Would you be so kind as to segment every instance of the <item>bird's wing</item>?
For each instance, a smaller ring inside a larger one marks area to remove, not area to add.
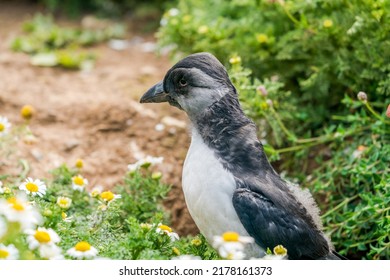
[[[274,195],[266,194],[267,186],[264,187],[263,193],[257,183],[255,187],[248,186],[237,188],[233,195],[233,205],[242,223],[247,231],[255,240],[258,245],[265,249],[272,249],[278,245],[283,245],[287,250],[288,257],[291,259],[316,259],[321,258],[329,254],[329,245],[320,230],[313,226],[308,215],[299,203],[295,202],[290,198],[288,203],[284,201],[285,206],[280,202],[281,198],[271,197]],[[276,195],[283,196],[278,188],[274,188],[277,190]]]

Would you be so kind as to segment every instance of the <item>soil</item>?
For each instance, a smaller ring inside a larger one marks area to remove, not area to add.
[[[0,115],[7,116],[14,127],[24,124],[19,112],[23,105],[30,104],[35,108],[36,114],[28,124],[37,141],[30,145],[20,139],[15,150],[9,156],[0,158],[0,174],[8,174],[17,176],[22,172],[19,159],[26,159],[30,168],[28,175],[35,178],[50,178],[49,171],[63,163],[73,166],[77,158],[81,158],[84,162],[83,174],[90,182],[89,186],[102,185],[109,189],[122,182],[128,164],[134,162],[139,158],[147,155],[164,157],[164,163],[157,167],[163,174],[162,180],[173,186],[163,205],[171,212],[171,225],[181,235],[196,234],[198,231],[186,208],[181,187],[181,179],[182,165],[189,145],[188,126],[184,113],[165,104],[139,104],[138,99],[149,87],[161,80],[172,64],[167,58],[145,50],[145,43],[154,43],[153,34],[139,34],[134,31],[129,31],[128,40],[133,43],[126,49],[121,51],[112,50],[107,44],[100,44],[90,50],[99,56],[95,66],[90,72],[64,70],[59,68],[42,68],[30,65],[29,56],[25,54],[12,52],[9,47],[10,41],[22,32],[21,25],[25,21],[31,18],[40,9],[32,4],[17,1],[7,2],[1,1],[0,9]],[[161,131],[155,125],[164,123],[165,128]],[[66,20],[60,18],[59,23],[67,24]]]

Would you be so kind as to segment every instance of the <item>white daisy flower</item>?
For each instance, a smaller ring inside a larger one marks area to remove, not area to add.
[[[112,193],[111,191],[105,191],[101,193],[100,196],[104,201],[109,203],[117,199],[121,198],[121,195]]]
[[[145,168],[147,168],[154,165],[163,163],[164,158],[162,157],[157,157],[147,156],[146,158],[138,160],[136,163],[128,165],[128,170],[131,172],[133,172],[137,170],[142,167]]]
[[[254,243],[254,239],[251,237],[241,236],[235,232],[226,232],[221,236],[215,236],[213,242],[213,247],[218,250],[219,254],[222,258],[228,259],[232,259],[237,260],[245,258],[244,250],[246,244]]]
[[[104,188],[102,188],[104,187],[100,185],[96,185],[91,191],[90,194],[92,197],[96,197],[100,195],[102,192]]]
[[[33,250],[43,245],[54,245],[54,244],[59,242],[60,238],[56,232],[50,228],[48,229],[41,227],[40,227],[36,230],[26,230],[26,234],[28,234],[27,241],[29,245],[30,250]]]
[[[11,126],[11,125],[7,118],[2,116],[0,116],[0,137],[6,135],[8,132]]]
[[[64,209],[68,209],[71,205],[72,201],[73,200],[67,197],[61,196],[57,198],[57,202],[56,202],[59,207]]]
[[[171,228],[168,226],[160,223],[157,227],[156,232],[160,234],[164,234],[168,235],[171,239],[172,243],[173,242],[180,239],[177,233],[173,232],[172,228]]]
[[[198,256],[190,255],[182,255],[175,257],[171,258],[171,260],[200,260],[202,259]]]
[[[33,228],[38,225],[42,222],[42,217],[38,210],[29,203],[24,195],[21,194],[16,197],[12,197],[6,200],[4,199],[0,199],[0,214],[4,215],[4,216],[8,221],[20,223],[22,230],[25,230]]]
[[[3,184],[1,180],[0,182],[0,194],[3,194],[4,192]]]
[[[141,222],[140,227],[145,230],[149,230],[154,226],[152,224],[146,223],[142,223]]]
[[[83,191],[84,189],[88,184],[88,180],[84,178],[80,175],[79,175],[72,177],[72,186],[74,190]]]
[[[171,8],[168,12],[169,16],[173,16],[172,17],[176,16],[181,12],[176,8]]]
[[[78,259],[90,259],[96,256],[98,253],[97,249],[92,246],[87,242],[83,241],[79,242],[72,248],[67,251],[67,254],[72,257]]]
[[[5,235],[8,229],[7,226],[7,224],[4,218],[0,216],[0,239]]]
[[[63,254],[62,256],[62,252],[61,248],[56,245],[52,244],[53,245],[41,245],[39,248],[39,253],[41,257],[41,258],[51,260],[63,260],[64,258]]]
[[[17,260],[19,257],[19,252],[16,247],[12,244],[11,244],[7,246],[3,244],[0,244],[0,260]]]
[[[37,195],[41,197],[44,195],[45,195],[47,187],[46,187],[45,183],[38,179],[33,180],[31,177],[27,178],[25,182],[22,183],[19,187],[19,189],[24,191],[28,194],[32,194],[30,195],[35,196]]]

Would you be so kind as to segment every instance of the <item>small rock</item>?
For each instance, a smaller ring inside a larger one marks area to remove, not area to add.
[[[31,151],[30,152],[33,157],[38,161],[42,160],[43,156],[42,152],[40,150],[36,149],[31,149]]]
[[[80,145],[80,141],[76,140],[77,139],[74,139],[67,141],[65,144],[64,150],[68,152],[72,150],[78,146]]]
[[[185,122],[169,116],[166,116],[162,118],[161,122],[166,125],[169,126],[175,126],[179,128],[185,128],[187,126]]]
[[[126,50],[129,46],[130,45],[128,41],[126,40],[115,39],[111,39],[108,43],[108,46],[112,49],[117,51],[121,51]]]

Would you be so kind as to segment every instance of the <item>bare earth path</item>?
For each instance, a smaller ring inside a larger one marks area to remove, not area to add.
[[[72,166],[77,158],[83,158],[85,165],[82,173],[90,182],[91,187],[98,184],[110,188],[121,181],[127,169],[127,164],[134,162],[139,155],[164,156],[164,163],[158,169],[163,172],[163,180],[174,186],[164,204],[171,213],[173,228],[183,235],[197,232],[185,206],[180,182],[182,165],[189,143],[187,127],[183,113],[164,105],[142,105],[138,103],[139,98],[146,89],[161,79],[171,64],[167,58],[144,51],[142,43],[135,43],[123,51],[116,51],[103,44],[91,49],[99,57],[93,70],[87,73],[79,71],[69,71],[57,68],[40,68],[29,65],[29,55],[12,52],[9,48],[10,41],[21,32],[21,24],[32,17],[37,10],[34,6],[3,1],[0,5],[0,114],[8,117],[15,127],[23,122],[19,114],[20,108],[27,103],[36,108],[37,115],[31,122],[30,127],[38,142],[30,146],[19,139],[17,148],[8,158],[0,158],[0,174],[20,174],[21,170],[19,159],[27,160],[31,169],[29,175],[36,178],[50,178],[48,171],[63,163]],[[144,43],[154,41],[153,35],[142,35],[129,32],[128,37],[130,41],[139,35]],[[161,131],[154,129],[158,123],[165,123],[165,128]],[[165,116],[176,118],[174,123]]]

